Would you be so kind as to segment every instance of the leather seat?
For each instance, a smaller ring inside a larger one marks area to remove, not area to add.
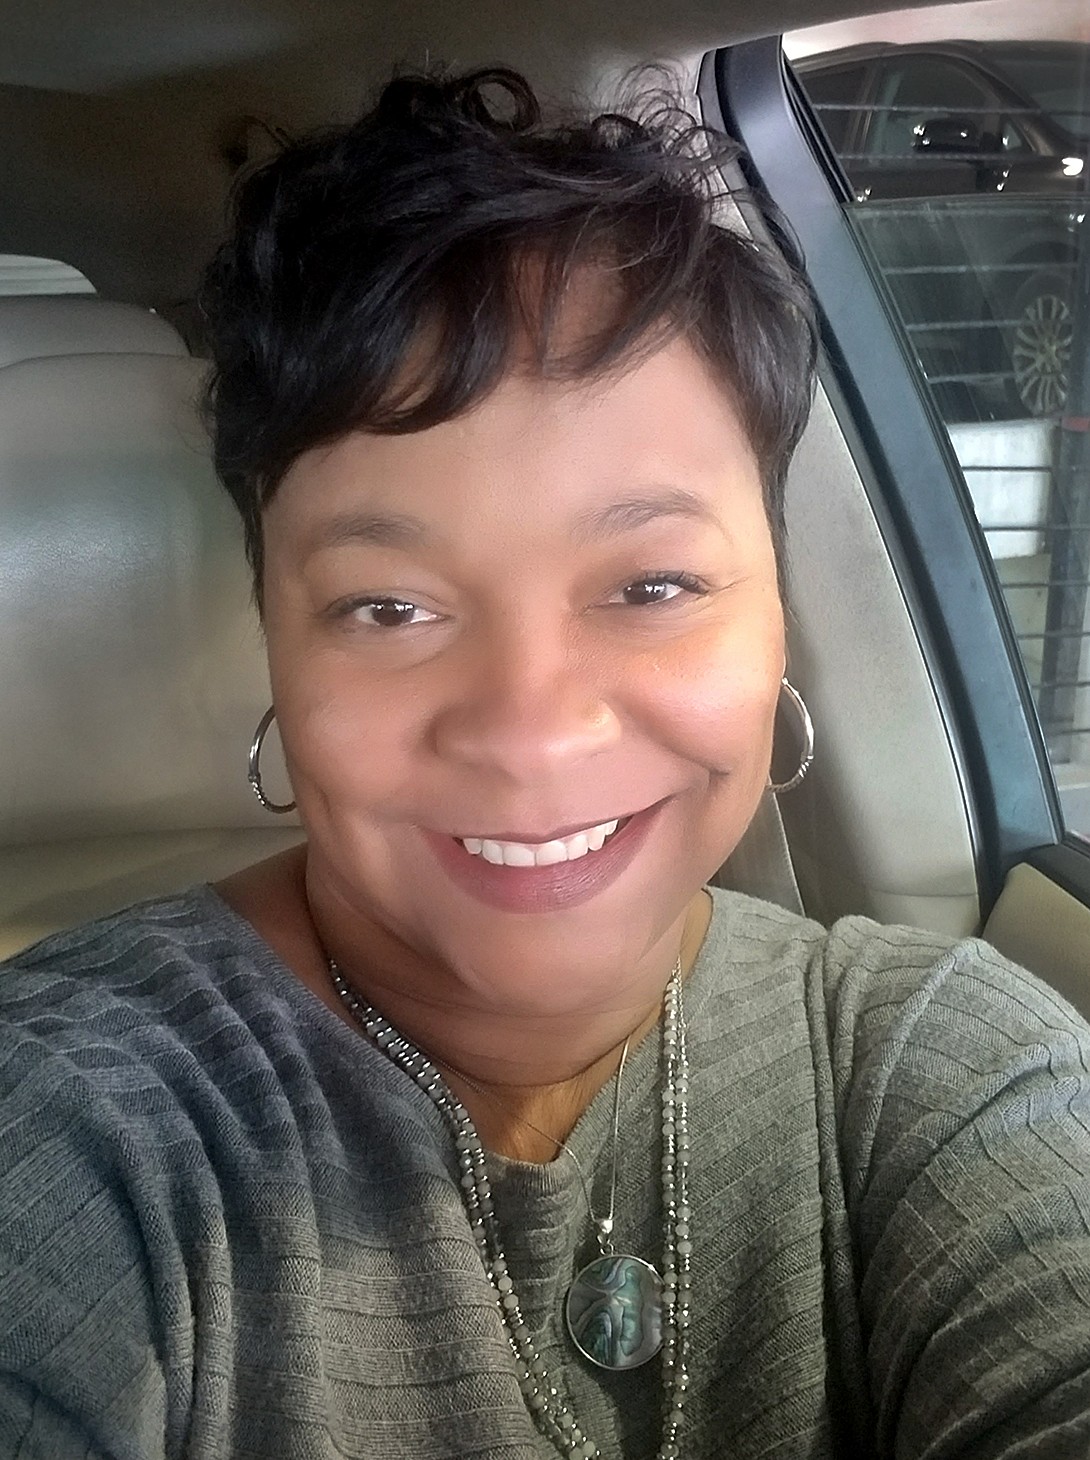
[[[140,309],[86,297],[0,300],[0,957],[46,933],[137,899],[219,876],[299,840],[299,828],[260,809],[246,782],[246,754],[254,727],[270,695],[235,510],[214,477],[198,408],[204,370],[168,323]],[[275,793],[277,782],[273,742],[262,766]]]
[[[188,356],[184,341],[171,325],[153,312],[127,304],[107,301],[94,296],[23,296],[0,299],[0,369],[27,359],[97,353],[120,353]]]

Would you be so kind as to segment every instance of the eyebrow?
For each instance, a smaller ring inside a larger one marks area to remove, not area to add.
[[[575,536],[581,541],[594,541],[635,530],[664,517],[678,516],[710,524],[722,530],[723,525],[710,505],[700,497],[682,488],[662,488],[630,496],[580,515],[575,524]],[[310,552],[352,544],[361,544],[409,551],[434,544],[436,535],[423,520],[407,514],[353,511],[335,515],[321,524],[311,543]]]
[[[661,488],[634,495],[581,515],[576,524],[576,533],[582,540],[595,540],[638,529],[651,522],[664,517],[680,516],[712,525],[722,530],[723,524],[710,504],[697,495],[682,488]]]
[[[339,513],[321,523],[310,543],[310,552],[352,544],[361,544],[405,550],[425,546],[434,541],[434,533],[422,520],[407,514],[360,511]]]

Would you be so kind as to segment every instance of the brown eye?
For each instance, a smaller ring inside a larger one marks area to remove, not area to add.
[[[437,616],[410,602],[389,598],[378,598],[358,603],[352,611],[365,625],[386,629],[394,629],[432,620]]]
[[[650,575],[629,583],[620,592],[619,598],[623,604],[631,606],[652,606],[671,601],[683,595],[704,596],[708,591],[707,584],[687,573],[674,572]]]
[[[665,601],[675,596],[682,591],[677,584],[666,580],[643,580],[626,586],[623,592],[624,602],[638,606]]]

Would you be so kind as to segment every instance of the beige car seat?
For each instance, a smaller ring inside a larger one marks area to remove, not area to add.
[[[248,741],[269,697],[263,651],[249,590],[236,512],[214,478],[198,408],[204,370],[168,323],[139,308],[85,297],[0,299],[0,957],[45,933],[140,898],[224,874],[300,839],[300,830],[260,809],[245,780]],[[275,744],[269,744],[264,769],[276,785]]]

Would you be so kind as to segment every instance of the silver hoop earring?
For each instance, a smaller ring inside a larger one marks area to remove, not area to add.
[[[262,784],[259,765],[260,754],[265,736],[275,717],[275,706],[270,706],[259,722],[250,747],[248,763],[248,781],[257,798],[263,807],[276,814],[286,814],[294,810],[297,805],[294,801],[284,804],[275,803],[265,795]]]
[[[781,682],[781,693],[785,692],[802,725],[803,737],[802,755],[798,769],[790,779],[782,783],[769,783],[769,790],[778,795],[796,788],[804,779],[814,760],[814,731],[812,721],[806,705],[802,697],[785,676]]]

